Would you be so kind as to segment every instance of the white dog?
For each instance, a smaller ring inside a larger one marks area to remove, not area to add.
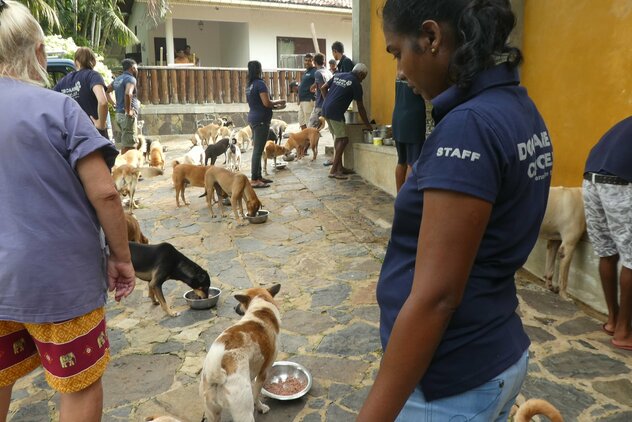
[[[545,273],[546,287],[553,291],[559,291],[560,296],[566,298],[566,291],[571,260],[577,244],[586,230],[586,226],[582,194],[581,188],[551,187],[545,214],[540,230],[540,236],[547,240],[547,248]],[[560,258],[558,282],[558,288],[553,288],[553,280],[556,254]]]
[[[198,165],[203,165],[204,161],[204,148],[200,145],[195,145],[185,154],[183,162],[187,164]]]
[[[241,161],[241,155],[242,157],[241,151],[238,145],[236,140],[232,140],[230,144],[229,148],[227,152],[227,161],[228,167],[231,171],[236,172],[240,171]]]

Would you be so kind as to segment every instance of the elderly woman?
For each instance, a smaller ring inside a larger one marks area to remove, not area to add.
[[[104,308],[108,290],[115,290],[116,301],[131,294],[135,283],[134,270],[131,263],[123,211],[109,171],[117,152],[109,141],[102,137],[81,107],[68,96],[43,88],[47,81],[44,35],[38,23],[24,6],[12,0],[0,0],[0,134],[0,263],[0,400],[0,420],[6,420],[13,383],[42,364],[48,384],[60,393],[60,421],[96,421],[101,419],[103,399],[101,378],[109,360],[109,346],[106,333]]]
[[[518,314],[514,274],[526,260],[536,240],[546,206],[551,174],[551,144],[546,126],[538,110],[519,83],[517,67],[521,59],[520,51],[507,45],[507,38],[516,22],[508,0],[386,0],[383,10],[383,28],[388,52],[397,60],[398,71],[415,91],[432,102],[435,128],[424,144],[421,155],[396,198],[392,234],[378,282],[377,297],[381,312],[380,333],[385,352],[374,384],[360,412],[358,421],[505,421],[526,376],[529,341]]]

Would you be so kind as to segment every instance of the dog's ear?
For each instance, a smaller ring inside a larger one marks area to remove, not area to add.
[[[244,305],[246,308],[250,300],[250,297],[246,295],[240,294],[235,294],[234,296],[237,301]]]
[[[277,283],[278,284],[275,284],[266,290],[274,297],[280,291],[281,285]]]

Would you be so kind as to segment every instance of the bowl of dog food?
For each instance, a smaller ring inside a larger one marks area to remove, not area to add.
[[[303,366],[297,363],[289,361],[276,361],[273,365],[269,372],[268,378],[262,389],[262,393],[268,397],[279,400],[292,400],[297,399],[305,395],[311,389],[312,383],[312,377],[308,370]]]
[[[290,153],[283,156],[283,158],[284,160],[290,162],[288,161],[293,161],[295,158],[296,157],[294,153]]]
[[[265,210],[259,210],[256,216],[250,216],[246,215],[245,218],[247,220],[251,223],[254,224],[259,224],[263,223],[267,220],[269,215],[269,211]]]
[[[275,168],[278,170],[285,169],[287,167],[287,163],[286,163],[280,162],[282,163],[277,163]]]
[[[200,310],[209,309],[217,305],[221,292],[220,288],[210,287],[207,298],[200,298],[194,290],[190,290],[186,292],[183,296],[186,301],[192,310],[193,309]]]

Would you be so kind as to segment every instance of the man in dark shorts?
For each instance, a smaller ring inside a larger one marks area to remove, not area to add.
[[[135,148],[138,142],[137,117],[140,110],[140,103],[137,97],[136,85],[137,85],[136,77],[138,73],[137,63],[132,59],[124,59],[122,62],[123,73],[115,79],[107,88],[108,93],[114,91],[116,98],[116,119],[121,131],[121,155],[129,150]]]

